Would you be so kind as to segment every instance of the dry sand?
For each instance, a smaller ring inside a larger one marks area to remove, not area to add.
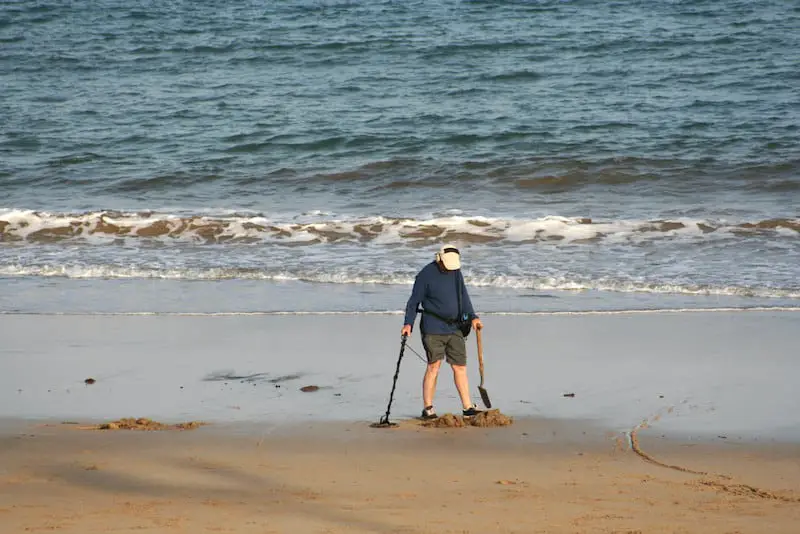
[[[800,522],[800,446],[789,444],[675,442],[641,429],[636,443],[652,462],[632,451],[627,438],[574,422],[520,419],[503,428],[424,428],[408,421],[393,429],[373,429],[366,423],[315,423],[292,428],[256,424],[212,425],[189,431],[142,432],[89,430],[89,425],[6,422],[0,429],[0,533],[52,532],[73,533],[138,532],[335,533],[344,532],[463,533],[515,532],[526,533],[798,533]]]

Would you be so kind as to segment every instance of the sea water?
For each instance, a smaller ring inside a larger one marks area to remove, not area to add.
[[[367,1],[351,0],[138,2],[5,1],[0,6],[0,313],[162,313],[397,312],[403,308],[415,274],[444,242],[461,248],[464,274],[479,312],[542,312],[641,309],[799,307],[800,295],[800,6],[792,1],[597,2],[593,1]]]

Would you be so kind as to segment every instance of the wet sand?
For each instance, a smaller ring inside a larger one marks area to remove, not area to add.
[[[220,422],[263,422],[277,426],[302,421],[376,421],[384,413],[398,358],[401,315],[272,315],[228,316],[0,315],[0,417],[105,420],[125,417]],[[617,431],[628,431],[647,419],[665,434],[714,440],[721,434],[742,442],[753,440],[800,441],[799,390],[795,383],[800,370],[797,348],[799,312],[751,311],[747,312],[681,312],[519,316],[485,315],[483,340],[487,390],[497,408],[514,417],[593,420]],[[416,332],[410,339],[402,361],[391,415],[406,420],[420,414],[423,363],[414,352],[424,353]],[[461,409],[449,370],[444,368],[434,402],[439,413]],[[474,335],[468,340],[470,387],[476,403],[478,378]]]
[[[219,424],[188,431],[151,432],[82,430],[76,425],[14,421],[5,423],[0,432],[0,522],[3,532],[118,532],[357,533],[392,532],[415,533],[515,532],[524,533],[796,533],[800,518],[800,450],[797,445],[694,443],[666,440],[643,429],[639,446],[668,467],[646,460],[632,451],[624,437],[578,422],[523,419],[506,428],[430,429],[407,423],[395,429],[374,429],[363,423],[313,423],[279,429],[257,424]]]

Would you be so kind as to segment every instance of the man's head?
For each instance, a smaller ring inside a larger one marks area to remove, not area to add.
[[[436,255],[436,262],[445,269],[451,271],[460,269],[461,265],[460,258],[460,252],[454,245],[443,245]]]

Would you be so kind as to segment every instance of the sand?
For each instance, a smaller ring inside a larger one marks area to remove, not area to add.
[[[72,419],[108,421],[124,417],[147,417],[155,420],[268,422],[277,426],[302,420],[377,420],[385,411],[398,358],[400,315],[236,316],[52,316],[0,315],[0,417]],[[495,406],[510,416],[598,420],[618,431],[629,430],[643,420],[661,416],[656,425],[662,432],[714,438],[721,433],[732,439],[771,439],[800,441],[800,389],[795,381],[800,372],[797,350],[800,312],[678,312],[484,317],[485,385]],[[424,364],[412,351],[423,352],[417,334],[411,336],[402,360],[391,415],[402,420],[419,415],[422,408],[421,386]],[[449,369],[441,373],[434,405],[439,414],[461,410]],[[479,402],[474,335],[468,339],[472,401]],[[317,386],[314,392],[301,391],[307,386]]]
[[[85,427],[79,427],[85,430],[100,430],[115,431],[120,430],[149,431],[180,430],[195,430],[206,423],[198,421],[192,421],[168,424],[146,418],[124,418],[117,420]]]
[[[406,422],[393,429],[373,429],[362,423],[319,423],[276,430],[255,424],[213,425],[190,431],[134,432],[85,431],[76,425],[13,422],[5,425],[0,438],[0,523],[3,532],[130,532],[343,533],[347,532],[458,533],[514,532],[525,533],[796,533],[800,518],[800,450],[794,445],[740,445],[684,443],[643,435],[638,442],[659,464],[636,455],[622,437],[583,424],[531,419],[500,428],[426,428]]]
[[[434,419],[424,420],[419,423],[421,426],[433,428],[460,428],[470,426],[489,428],[508,426],[513,424],[513,418],[504,414],[497,409],[485,410],[474,416],[468,417],[450,413],[445,413]]]
[[[391,413],[395,429],[370,428],[384,413],[398,357],[400,316],[0,316],[0,534],[23,532],[201,532],[610,533],[798,533],[800,529],[800,432],[797,343],[800,312],[754,311],[639,313],[484,317],[486,385],[495,406],[514,419],[511,425],[491,428],[468,426],[423,427],[415,418],[421,410],[420,383],[424,366],[410,350],[404,355]],[[442,372],[435,402],[439,414],[461,410],[448,369]],[[476,402],[476,365],[469,368]],[[419,340],[412,336],[408,347],[420,351]]]

